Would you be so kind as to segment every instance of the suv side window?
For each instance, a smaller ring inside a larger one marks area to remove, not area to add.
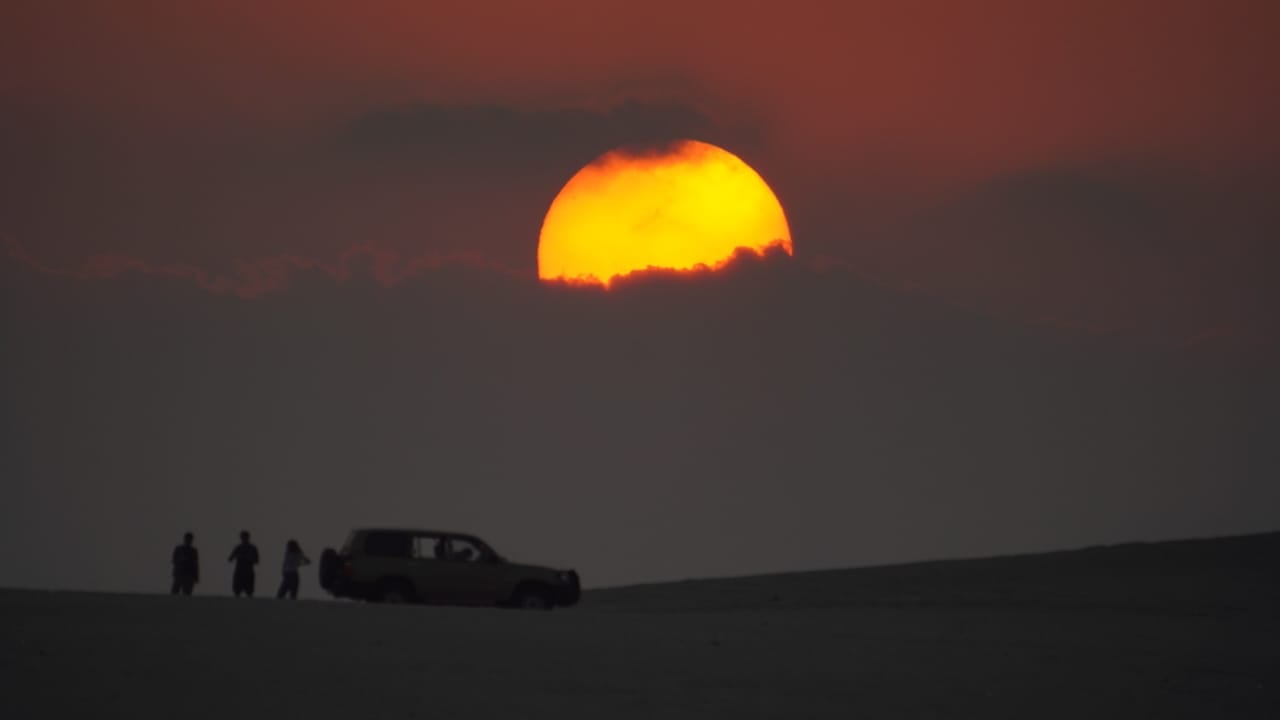
[[[437,536],[418,535],[414,539],[414,556],[419,559],[440,559],[439,553],[448,545],[443,544],[444,538]]]
[[[411,556],[412,540],[410,535],[402,533],[380,532],[373,532],[366,536],[364,544],[364,551],[366,555],[380,557],[407,558]]]

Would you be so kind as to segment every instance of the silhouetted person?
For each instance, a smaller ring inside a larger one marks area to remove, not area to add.
[[[255,567],[259,560],[259,554],[256,546],[250,543],[250,534],[243,530],[240,534],[240,544],[235,547],[228,558],[228,562],[236,562],[233,577],[233,593],[237,598],[243,594],[250,598],[254,595],[255,583]]]
[[[277,594],[277,598],[281,599],[287,596],[291,599],[296,599],[299,588],[299,575],[298,571],[301,566],[310,564],[310,560],[303,552],[296,540],[290,539],[287,544],[283,564],[283,576],[282,583]]]
[[[450,542],[443,537],[436,542],[434,549],[434,557],[439,560],[456,561],[466,561],[470,559],[472,555],[472,551],[469,547],[461,550],[453,550]]]
[[[184,534],[183,543],[175,548],[172,555],[173,579],[171,594],[176,595],[180,593],[184,595],[191,595],[194,587],[199,581],[199,569],[198,550],[193,546],[194,537],[192,533],[188,532]]]

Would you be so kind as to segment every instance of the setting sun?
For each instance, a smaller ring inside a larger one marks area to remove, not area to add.
[[[737,156],[710,144],[685,140],[653,152],[633,153],[623,150],[610,151],[582,169],[562,188],[546,214],[539,238],[538,267],[540,279],[609,285],[614,278],[644,269],[690,270],[717,267],[728,261],[739,247],[759,252],[776,245],[792,254],[792,241],[782,206],[761,176]]]

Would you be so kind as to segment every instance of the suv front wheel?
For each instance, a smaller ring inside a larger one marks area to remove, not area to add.
[[[554,606],[550,589],[537,585],[526,585],[517,589],[512,598],[512,607],[529,610],[551,610]]]

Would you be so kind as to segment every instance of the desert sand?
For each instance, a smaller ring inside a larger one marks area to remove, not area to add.
[[[1233,538],[1119,546],[1040,555],[671,583],[589,591],[580,607],[551,612],[368,605],[353,602],[250,600],[15,590],[0,591],[0,717],[258,718],[263,717],[451,718],[490,717],[547,718],[937,718],[1187,718],[1280,717],[1280,533]]]

